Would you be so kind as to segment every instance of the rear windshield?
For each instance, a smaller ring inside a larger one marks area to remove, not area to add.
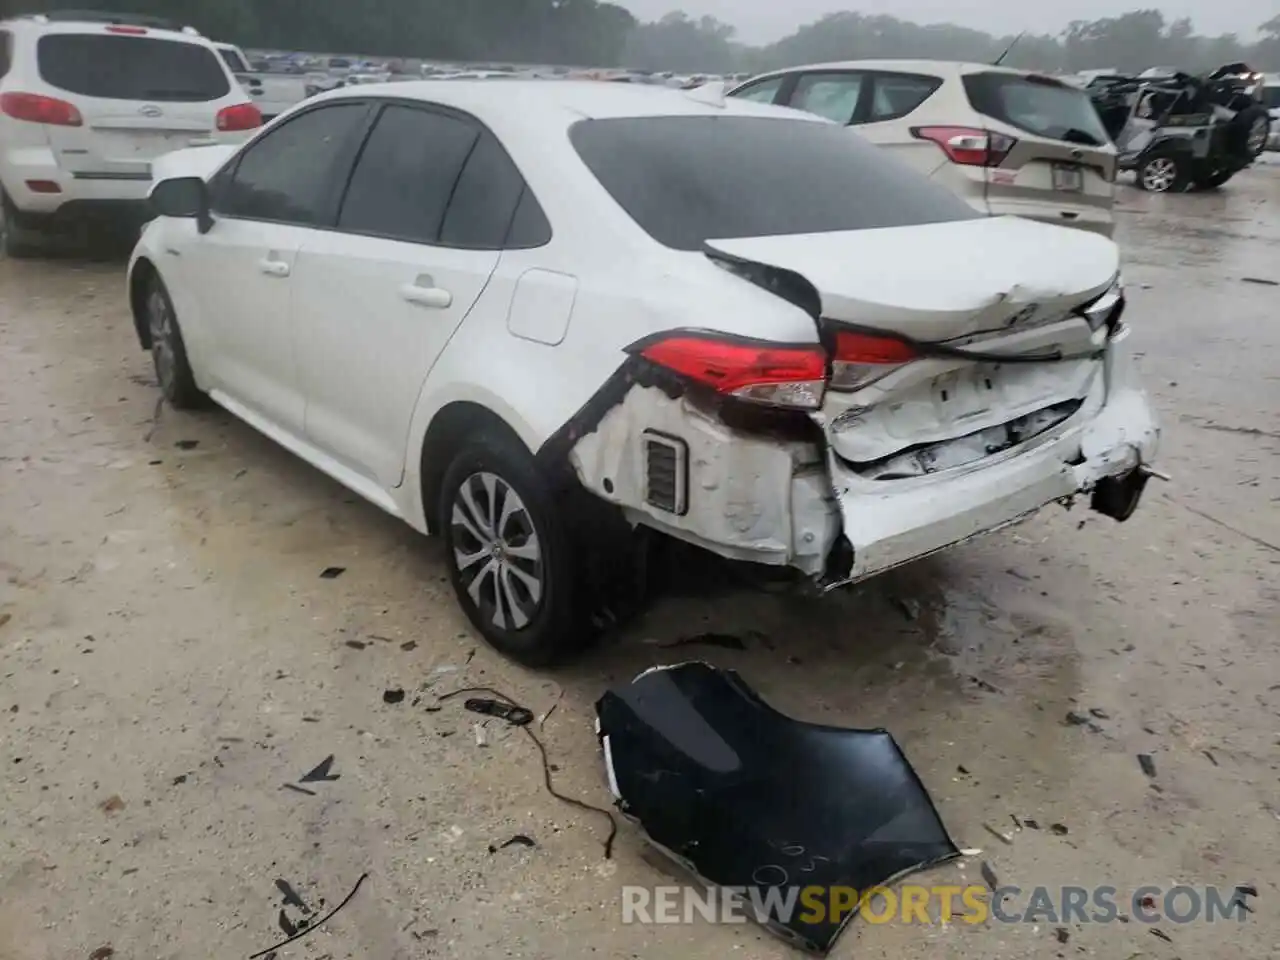
[[[1082,145],[1102,145],[1109,142],[1109,138],[1088,95],[1083,91],[1049,79],[991,72],[966,75],[963,81],[971,107],[979,113],[1039,136]]]
[[[842,125],[786,118],[699,115],[671,117],[634,117],[578,121],[570,130],[571,141],[588,168],[625,211],[658,242],[679,250],[699,250],[706,240],[881,228],[969,219],[979,215],[947,189],[893,159]]]
[[[98,34],[48,34],[38,40],[38,69],[44,81],[67,92],[98,98],[174,102],[207,102],[222,98],[230,92],[230,81],[225,69],[211,49],[199,44],[141,36]]]

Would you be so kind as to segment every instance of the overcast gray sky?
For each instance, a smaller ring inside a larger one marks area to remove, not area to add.
[[[970,0],[962,5],[948,0],[755,0],[617,0],[642,20],[656,19],[676,8],[694,16],[710,15],[738,27],[740,40],[752,43],[768,42],[792,32],[796,27],[832,11],[850,9],[869,14],[887,14],[921,23],[950,22],[999,34],[1012,34],[1024,29],[1038,33],[1056,33],[1073,19],[1092,20],[1158,4],[1145,0],[1045,0],[1039,4],[1021,0]],[[1159,5],[1169,20],[1189,15],[1194,21],[1198,32],[1213,35],[1234,31],[1250,42],[1255,36],[1257,26],[1280,10],[1277,0],[1167,0]]]

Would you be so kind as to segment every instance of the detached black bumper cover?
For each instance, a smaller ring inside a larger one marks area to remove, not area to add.
[[[748,890],[746,916],[792,889],[821,888],[820,901],[830,907],[833,888],[853,888],[858,894],[919,870],[960,856],[926,790],[889,733],[835,728],[796,721],[772,709],[736,674],[698,662],[647,671],[628,685],[608,692],[597,702],[598,728],[619,810],[641,827],[651,841],[709,885]],[[857,909],[835,916],[827,909],[816,922],[798,899],[790,915],[754,916],[770,930],[794,945],[825,956]]]

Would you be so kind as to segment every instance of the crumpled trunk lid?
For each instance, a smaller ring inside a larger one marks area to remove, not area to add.
[[[836,454],[874,479],[897,479],[962,466],[1044,430],[1073,413],[1102,369],[1099,354],[1106,340],[1077,312],[1112,286],[1119,269],[1118,249],[1109,239],[1093,234],[1014,218],[1002,217],[889,229],[707,241],[712,256],[786,271],[806,279],[820,300],[820,324],[827,335],[843,329],[891,333],[927,345],[943,345],[994,356],[1054,355],[1076,358],[1032,363],[928,355],[895,368],[873,383],[852,391],[828,390],[819,419]],[[950,452],[933,449],[936,445],[971,437],[973,442]]]

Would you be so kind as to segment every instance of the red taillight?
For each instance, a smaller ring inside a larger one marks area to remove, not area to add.
[[[219,131],[230,132],[254,129],[261,126],[263,122],[262,115],[258,107],[250,103],[232,105],[222,109],[216,116],[216,126]]]
[[[77,127],[83,125],[83,119],[78,109],[72,104],[55,98],[34,94],[15,92],[0,94],[0,113],[18,120],[51,125]]]
[[[855,390],[869,385],[891,373],[900,366],[919,358],[919,353],[911,343],[897,338],[851,331],[837,331],[835,339],[835,355],[832,363],[831,388],[838,390]]]
[[[722,394],[762,404],[803,409],[817,409],[821,405],[826,375],[826,357],[820,346],[783,346],[757,341],[721,339],[705,335],[674,333],[640,347],[639,354],[653,363]]]
[[[135,26],[113,24],[105,27],[106,32],[117,34],[132,35],[146,35],[148,32],[146,28]]]
[[[938,145],[953,163],[969,166],[998,166],[1017,142],[1013,137],[977,128],[954,126],[924,126],[910,128],[914,138],[930,141]]]

